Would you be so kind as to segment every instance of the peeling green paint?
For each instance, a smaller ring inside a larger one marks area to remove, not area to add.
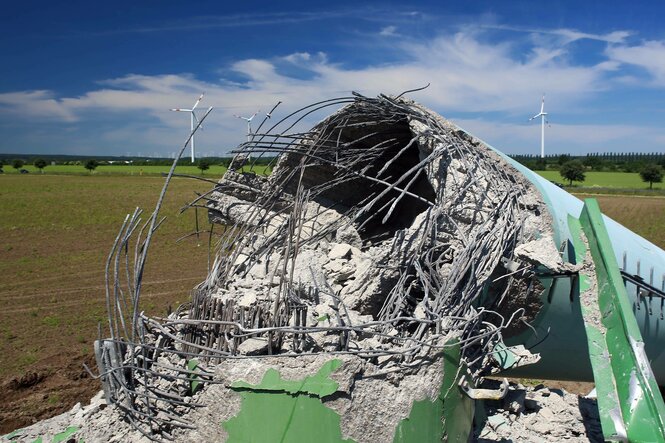
[[[460,346],[456,340],[446,343],[451,346],[445,350],[443,355],[444,361],[443,369],[444,373],[442,390],[443,394],[444,406],[443,417],[444,435],[445,441],[456,442],[467,442],[472,431],[474,412],[474,401],[464,394],[459,386],[460,374],[464,374],[464,369],[461,362],[461,351]]]
[[[60,443],[65,441],[72,435],[76,433],[76,432],[80,429],[74,426],[70,426],[65,429],[65,431],[55,435],[52,440],[52,443]]]
[[[433,401],[426,400],[414,402],[409,416],[398,424],[393,441],[393,443],[420,443],[448,441],[457,442],[467,441],[471,432],[474,413],[474,402],[464,394],[458,386],[460,370],[460,345],[455,341],[447,342],[447,347],[443,353],[443,368],[444,374],[442,384],[438,398]]]
[[[63,431],[53,436],[51,443],[60,443],[65,442],[74,434],[79,431],[79,428],[74,426],[69,426]],[[2,435],[2,440],[10,441],[22,435],[25,429],[19,429],[3,436]],[[33,443],[43,443],[43,437],[40,436],[36,439],[31,442]],[[84,443],[83,438],[78,443]]]
[[[443,437],[443,425],[442,421],[443,409],[443,399],[440,395],[435,401],[424,400],[414,402],[409,417],[401,420],[397,427],[394,437],[393,443],[425,442],[441,442]]]
[[[333,380],[329,379],[329,375],[343,364],[340,360],[332,360],[325,363],[316,374],[297,381],[283,380],[278,372],[272,368],[268,370],[259,384],[253,385],[240,381],[231,384],[232,389],[238,390],[242,398],[240,414],[221,424],[229,434],[228,442],[258,443],[291,442],[353,443],[353,440],[344,440],[341,435],[340,417],[337,413],[323,405],[320,398],[335,393],[339,385]]]
[[[202,383],[199,381],[199,377],[195,375],[189,375],[190,385],[190,391],[192,394],[196,393],[198,389],[202,387]],[[198,367],[198,360],[192,359],[187,361],[187,369],[190,371],[195,371]]]
[[[281,391],[293,394],[304,393],[322,397],[330,395],[337,391],[338,383],[328,378],[335,370],[341,366],[342,362],[335,359],[325,363],[315,375],[306,377],[302,380],[293,381],[281,379],[279,372],[272,368],[267,370],[260,384],[254,386],[242,381],[235,382],[230,386],[235,389],[247,389],[273,391]]]
[[[285,442],[301,443],[318,442],[327,443],[354,442],[342,439],[339,414],[324,405],[320,399],[338,391],[338,383],[328,377],[343,364],[340,360],[332,360],[325,363],[316,374],[297,381],[283,380],[279,372],[271,368],[266,371],[260,383],[253,385],[243,381],[237,381],[231,384],[231,388],[237,391],[243,399],[240,414],[221,424],[229,434],[228,442],[260,443]],[[466,441],[471,433],[474,413],[474,402],[463,393],[458,385],[460,373],[460,345],[456,342],[449,342],[442,356],[444,375],[438,398],[434,401],[426,400],[414,402],[409,416],[399,422],[393,439],[394,443],[420,443],[448,441]]]
[[[13,439],[21,436],[23,432],[23,428],[12,431],[11,433],[7,434],[2,437],[3,440],[11,440]]]

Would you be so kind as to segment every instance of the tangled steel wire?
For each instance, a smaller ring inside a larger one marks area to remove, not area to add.
[[[166,318],[149,317],[138,310],[143,270],[153,232],[160,224],[158,213],[174,167],[169,174],[155,210],[142,228],[139,209],[125,220],[107,261],[107,304],[111,337],[96,342],[97,359],[107,399],[125,411],[128,418],[145,436],[156,430],[166,439],[173,426],[190,427],[180,417],[183,409],[199,406],[186,399],[202,382],[215,383],[211,368],[223,359],[276,357],[295,358],[308,353],[351,354],[372,361],[387,372],[414,370],[433,357],[454,336],[461,345],[464,362],[476,376],[491,371],[493,349],[511,323],[528,320],[528,309],[515,300],[526,300],[537,289],[532,267],[520,264],[515,271],[514,247],[533,239],[540,209],[530,196],[534,191],[494,152],[430,111],[400,96],[369,98],[357,95],[319,102],[293,112],[261,133],[276,105],[249,140],[233,151],[248,163],[238,172],[231,169],[211,191],[199,197],[188,206],[207,208],[212,221],[226,225],[216,245],[208,277],[195,288],[192,299]],[[346,105],[307,132],[290,132],[312,113]],[[356,260],[327,257],[329,248],[341,244]],[[266,177],[256,173],[261,157],[271,158],[272,174]],[[243,298],[248,292],[256,295],[248,301]],[[135,235],[133,254],[129,244]]]

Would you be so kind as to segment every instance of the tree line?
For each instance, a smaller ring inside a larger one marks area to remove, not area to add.
[[[585,172],[590,171],[639,173],[642,180],[649,184],[649,188],[653,190],[653,183],[662,183],[665,170],[665,153],[594,153],[581,156],[575,156],[568,154],[549,155],[544,158],[534,155],[514,155],[510,157],[532,170],[536,171],[559,170],[561,177],[568,181],[570,187],[574,181],[582,182],[586,179]]]
[[[665,153],[594,153],[581,156],[576,156],[569,154],[565,154],[549,155],[544,158],[534,155],[515,155],[509,156],[530,169],[537,171],[552,170],[558,170],[564,164],[570,161],[576,160],[581,162],[587,170],[595,171],[618,172],[639,172],[644,169],[647,165],[658,165],[665,168]]]

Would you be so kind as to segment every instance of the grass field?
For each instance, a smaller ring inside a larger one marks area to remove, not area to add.
[[[584,182],[573,182],[573,186],[584,187],[614,188],[625,189],[648,189],[649,184],[642,181],[638,173],[612,172],[585,172],[586,178]],[[569,182],[560,176],[559,171],[535,171],[540,175],[549,180],[567,185]],[[662,183],[654,184],[654,189],[662,189],[664,188]]]
[[[0,390],[3,400],[0,404],[0,434],[67,409],[78,401],[85,401],[100,388],[98,382],[88,377],[81,368],[84,361],[93,368],[92,344],[97,335],[97,324],[106,321],[103,281],[104,261],[123,218],[138,205],[150,213],[163,183],[163,178],[137,175],[124,177],[98,174],[92,175],[0,174],[0,276],[0,302],[4,306],[0,311]],[[142,303],[146,312],[163,314],[169,304],[175,305],[188,299],[190,289],[207,274],[207,248],[205,239],[189,238],[176,245],[175,240],[194,229],[194,214],[189,211],[178,217],[177,209],[195,197],[194,191],[202,192],[210,189],[210,184],[196,180],[175,179],[163,211],[169,218],[157,235],[148,260]],[[665,198],[649,197],[599,196],[600,205],[605,213],[660,246],[665,248]],[[218,178],[218,173],[206,173],[209,178]]]
[[[70,175],[128,175],[132,176],[153,175],[161,175],[169,172],[171,166],[146,166],[124,165],[99,165],[92,174],[81,165],[50,165],[43,169],[43,175],[51,175],[55,174]],[[178,165],[175,173],[193,175],[202,175],[202,173],[195,165]],[[219,177],[226,171],[225,167],[217,165],[212,165],[209,170],[204,172],[202,176]],[[19,171],[6,164],[3,169],[6,174],[18,174]],[[40,174],[40,171],[32,165],[26,165],[22,168],[30,171],[30,174]],[[253,170],[258,174],[265,174],[268,169],[264,166],[256,166]],[[246,167],[242,170],[247,170],[250,168]]]

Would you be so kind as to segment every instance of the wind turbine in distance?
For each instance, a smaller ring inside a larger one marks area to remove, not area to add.
[[[244,117],[237,115],[233,115],[237,118],[242,119],[247,121],[247,141],[249,142],[251,138],[251,123],[254,118],[261,111],[259,110],[249,117]]]
[[[544,139],[546,118],[547,114],[544,110],[545,93],[543,94],[540,113],[535,115],[529,119],[529,121],[533,120],[539,117],[541,118],[541,158],[545,158],[544,147]]]
[[[198,125],[198,118],[196,117],[195,110],[198,105],[203,98],[204,94],[203,92],[196,101],[192,108],[188,109],[176,108],[170,109],[171,111],[180,112],[190,112],[190,132],[191,134],[194,130],[195,123],[195,119]],[[194,163],[195,161],[195,145],[194,136],[192,133],[190,146],[191,148],[191,162]]]

